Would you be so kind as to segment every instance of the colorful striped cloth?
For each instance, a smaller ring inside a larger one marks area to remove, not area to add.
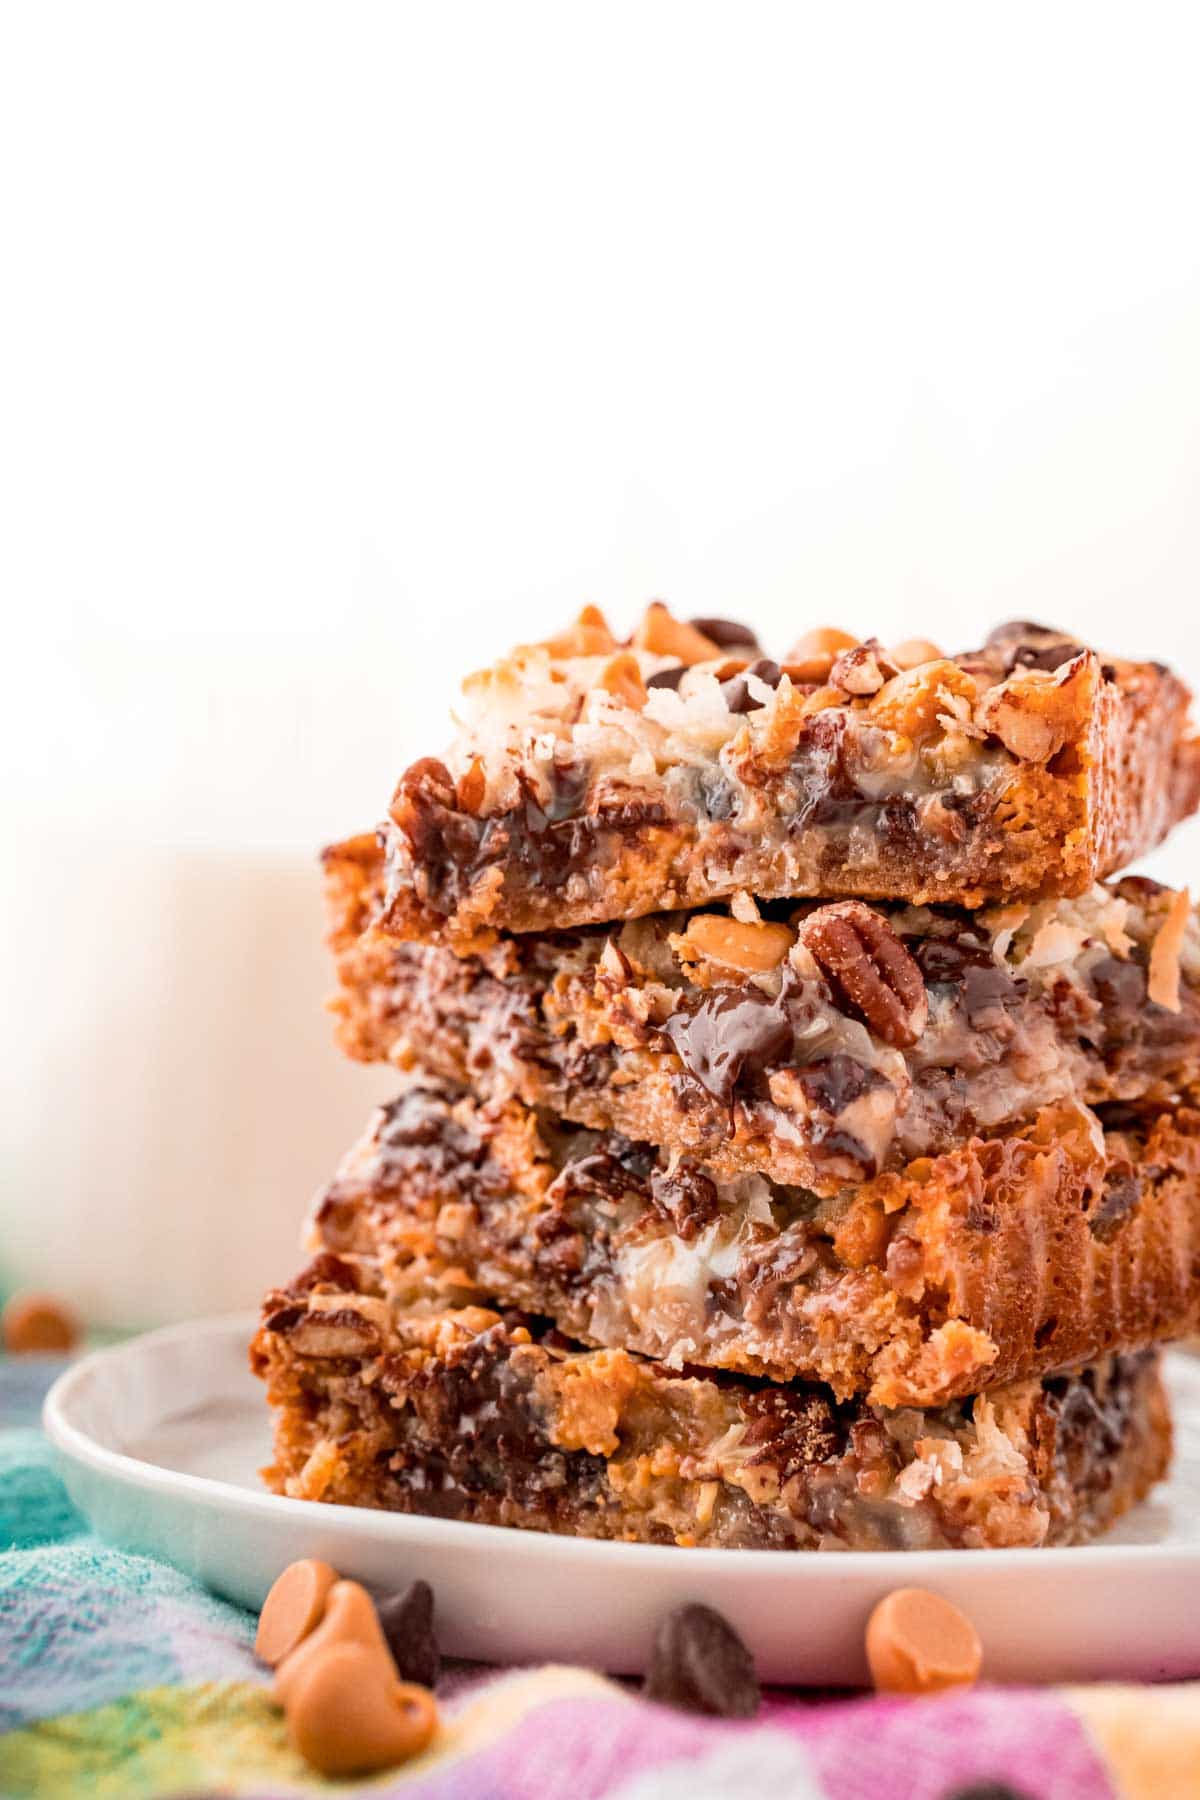
[[[254,1617],[213,1597],[168,1566],[109,1548],[90,1535],[70,1504],[36,1423],[40,1399],[57,1367],[44,1358],[0,1362],[0,1792],[49,1800],[96,1796],[357,1794],[400,1795],[409,1800],[762,1800],[770,1794],[813,1800],[944,1800],[951,1795],[1010,1791],[1033,1800],[1196,1799],[1200,1794],[1200,1686],[982,1689],[925,1701],[770,1694],[754,1723],[713,1722],[649,1705],[633,1689],[582,1669],[553,1667],[506,1672],[454,1669],[440,1692],[446,1726],[429,1753],[400,1771],[360,1784],[316,1779],[290,1749],[264,1673],[252,1656]]]

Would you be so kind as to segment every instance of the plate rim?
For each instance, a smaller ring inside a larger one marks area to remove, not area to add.
[[[47,1392],[42,1407],[42,1427],[59,1457],[123,1485],[257,1518],[325,1519],[356,1537],[377,1537],[381,1521],[400,1538],[411,1535],[447,1548],[495,1549],[532,1560],[564,1556],[600,1567],[628,1564],[708,1571],[735,1569],[748,1577],[779,1577],[785,1569],[803,1569],[808,1579],[837,1581],[840,1577],[902,1566],[909,1576],[942,1572],[966,1558],[977,1573],[998,1566],[1014,1574],[1065,1557],[1082,1570],[1118,1556],[1144,1563],[1200,1562],[1200,1545],[1097,1542],[1080,1545],[972,1549],[784,1551],[773,1549],[684,1546],[586,1538],[534,1530],[294,1498],[242,1487],[217,1477],[173,1469],[108,1447],[72,1419],[71,1410],[80,1390],[101,1371],[160,1346],[240,1336],[247,1347],[259,1315],[239,1311],[179,1322],[91,1351],[60,1374]]]

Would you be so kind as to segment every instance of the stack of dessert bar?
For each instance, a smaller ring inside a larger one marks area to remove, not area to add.
[[[1189,733],[1186,690],[1162,665],[1106,660],[1056,631],[1016,623],[962,656],[814,631],[779,665],[730,620],[678,621],[656,604],[624,645],[591,608],[567,632],[468,678],[455,746],[403,775],[383,829],[327,852],[340,1042],[353,1058],[394,1063],[404,1080],[316,1202],[304,1273],[268,1296],[252,1355],[277,1416],[272,1486],[291,1495],[591,1536],[695,1545],[860,1548],[1009,1546],[1078,1541],[1103,1530],[1165,1472],[1171,1435],[1156,1346],[1194,1328],[1200,1308],[1200,933],[1186,893],[1115,873],[1194,808],[1200,795],[1200,742]]]

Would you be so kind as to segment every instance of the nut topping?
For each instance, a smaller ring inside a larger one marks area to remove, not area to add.
[[[791,949],[793,938],[792,930],[784,924],[767,922],[749,923],[720,915],[708,914],[693,916],[684,935],[672,942],[680,959],[686,962],[703,958],[723,964],[746,973],[762,973],[777,967]]]
[[[923,1031],[929,1014],[924,980],[918,967],[885,918],[860,901],[849,901],[819,908],[802,922],[797,935],[837,994],[878,1038],[895,1047],[914,1045]]]
[[[828,677],[832,685],[853,696],[867,696],[877,693],[887,680],[899,672],[896,664],[890,660],[876,639],[870,639],[842,652],[833,664]]]
[[[1000,741],[1017,760],[1043,765],[1051,760],[1063,746],[1078,721],[1081,694],[1088,677],[1089,653],[1085,652],[1053,675],[1034,670],[1015,676],[987,692],[978,708],[978,723]]]

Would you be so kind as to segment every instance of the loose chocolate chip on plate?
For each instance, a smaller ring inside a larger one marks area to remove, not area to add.
[[[418,1579],[402,1592],[377,1601],[376,1611],[401,1679],[431,1688],[436,1684],[441,1669],[441,1659],[433,1625],[434,1599],[432,1590],[427,1582]]]
[[[659,1627],[644,1684],[644,1697],[683,1710],[730,1718],[751,1718],[758,1712],[761,1696],[751,1654],[734,1628],[717,1611],[700,1604],[689,1604],[668,1615]]]

